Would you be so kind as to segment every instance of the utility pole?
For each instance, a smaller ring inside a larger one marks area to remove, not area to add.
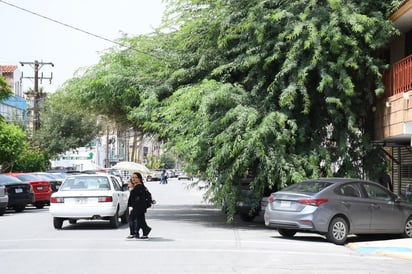
[[[51,84],[53,74],[51,73],[50,77],[43,77],[43,72],[39,78],[39,73],[39,72],[41,68],[45,65],[50,65],[54,68],[54,64],[50,62],[40,62],[36,60],[33,62],[20,62],[21,66],[28,65],[30,65],[34,70],[34,77],[23,77],[23,72],[21,78],[30,79],[34,79],[34,90],[33,88],[34,95],[33,116],[33,129],[34,131],[38,130],[40,126],[39,107],[39,103],[40,97],[38,83],[39,85],[39,79],[40,79],[41,82],[44,78],[45,79],[49,80]]]

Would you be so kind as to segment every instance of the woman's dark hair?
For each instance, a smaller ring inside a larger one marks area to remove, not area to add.
[[[142,173],[136,172],[134,172],[133,175],[136,175],[140,180],[143,185],[143,178],[141,174]]]

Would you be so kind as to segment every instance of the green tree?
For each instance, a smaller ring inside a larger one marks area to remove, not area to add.
[[[234,204],[239,188],[239,177],[254,175],[250,188],[259,196],[265,187],[281,187],[308,177],[317,177],[325,166],[327,175],[332,176],[331,164],[340,164],[338,175],[360,177],[366,172],[372,177],[382,163],[380,151],[371,145],[372,136],[371,109],[376,96],[383,92],[381,77],[386,65],[381,58],[381,51],[396,31],[387,18],[391,9],[391,3],[387,1],[324,0],[320,1],[202,0],[171,0],[163,28],[152,34],[132,38],[124,37],[120,40],[131,47],[124,49],[115,48],[102,57],[101,62],[68,86],[72,95],[80,100],[82,107],[88,105],[96,113],[109,115],[114,121],[130,123],[141,132],[148,132],[166,141],[166,148],[185,161],[187,171],[194,173],[200,172],[209,182],[209,198],[219,205],[225,198],[229,202],[229,220],[233,214]]]
[[[1,75],[0,76],[0,101],[1,101],[8,98],[12,93],[12,90],[9,84],[7,83],[5,78]],[[4,121],[4,117],[0,114],[0,122],[3,121]]]
[[[175,159],[174,161],[175,156],[173,154],[169,152],[166,152],[161,155],[160,160],[162,164],[161,164],[162,166],[161,167],[165,169],[171,169],[175,168]]]
[[[98,64],[90,68],[80,77],[70,82],[69,85],[76,88],[71,88],[72,95],[79,99],[82,105],[87,105],[94,113],[107,116],[111,120],[121,127],[133,127],[137,130],[144,131],[145,128],[155,128],[154,123],[150,123],[153,111],[156,112],[159,101],[170,94],[170,88],[166,91],[164,82],[167,78],[170,66],[165,60],[165,51],[161,46],[164,35],[159,33],[151,35],[143,35],[132,38],[125,36],[119,39],[119,44],[127,45],[127,49],[115,47],[102,56]]]
[[[20,172],[28,172],[45,171],[50,168],[50,163],[48,155],[44,152],[42,151],[38,148],[31,148],[21,153],[17,159],[13,167],[13,171]]]
[[[0,122],[0,154],[1,172],[7,172],[13,170],[13,166],[23,151],[25,151],[28,145],[25,139],[26,135],[21,128],[17,126],[12,124],[8,124],[4,122]]]
[[[41,126],[39,130],[35,132],[33,139],[33,143],[37,146],[42,148],[48,155],[55,156],[66,151],[87,145],[95,138],[99,128],[97,121],[97,116],[89,111],[85,106],[81,105],[76,97],[72,97],[71,93],[66,90],[71,86],[67,86],[58,91],[50,96],[46,102],[45,107],[41,113]]]
[[[224,197],[236,194],[238,178],[248,174],[256,175],[251,184],[252,190],[261,193],[266,185],[281,187],[304,178],[318,176],[323,164],[328,175],[332,175],[331,163],[340,163],[339,175],[361,177],[365,170],[372,173],[379,161],[367,161],[375,166],[366,166],[364,159],[372,157],[377,149],[370,145],[372,138],[370,115],[375,96],[383,92],[381,77],[386,65],[380,57],[382,48],[396,32],[387,18],[391,7],[386,1],[265,1],[255,0],[189,1],[174,1],[173,22],[180,28],[171,33],[176,54],[181,57],[180,68],[170,75],[168,81],[174,85],[173,94],[157,112],[163,115],[166,127],[163,134],[170,140],[193,170],[198,169],[209,179],[211,197],[219,204]]]
[[[7,98],[12,94],[12,90],[10,86],[7,82],[4,76],[0,75],[0,101]]]

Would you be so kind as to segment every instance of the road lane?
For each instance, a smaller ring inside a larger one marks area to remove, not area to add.
[[[410,265],[410,261],[369,254],[364,254],[346,247],[331,244],[322,237],[314,234],[299,234],[293,239],[282,238],[275,230],[265,227],[261,218],[257,218],[254,222],[246,223],[236,218],[234,224],[227,224],[221,210],[202,201],[202,192],[197,189],[186,189],[188,182],[169,179],[169,184],[163,186],[155,182],[146,183],[158,203],[147,211],[147,222],[153,229],[148,240],[129,240],[125,238],[128,234],[128,225],[123,225],[118,229],[112,229],[108,223],[103,221],[81,221],[75,225],[65,223],[62,230],[54,230],[52,223],[52,218],[46,209],[29,209],[20,214],[8,212],[0,218],[0,274],[33,273],[59,273],[63,274],[84,273],[122,273],[263,273],[267,272],[286,273],[351,273],[403,273]]]

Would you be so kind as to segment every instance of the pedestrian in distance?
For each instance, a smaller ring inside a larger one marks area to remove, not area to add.
[[[169,183],[167,181],[167,174],[165,170],[163,170],[161,176],[161,180],[160,182],[161,184],[165,184]]]
[[[137,218],[132,218],[131,211],[132,211],[132,207],[130,207],[128,208],[129,212],[129,226],[130,234],[126,237],[129,238],[134,238],[138,237],[138,231]],[[128,183],[128,187],[130,192],[134,189],[134,185],[135,185],[132,178],[130,178]]]
[[[385,172],[380,178],[379,181],[380,184],[391,191],[392,193],[393,191],[393,185],[391,179],[391,178],[388,173]]]
[[[151,195],[149,191],[143,183],[143,179],[141,173],[135,172],[131,177],[134,183],[134,187],[129,196],[128,205],[130,211],[130,215],[132,219],[137,221],[137,230],[135,234],[135,238],[147,239],[151,229],[146,223],[145,214],[147,212],[147,208],[151,206],[152,202]],[[143,233],[140,238],[139,232],[141,228]]]

